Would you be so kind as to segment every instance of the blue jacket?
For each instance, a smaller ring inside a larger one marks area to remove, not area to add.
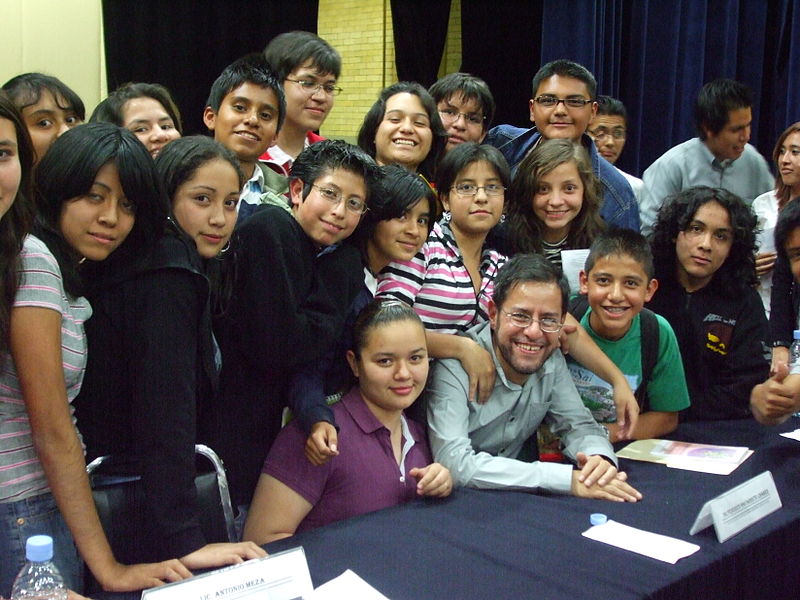
[[[594,143],[589,136],[585,135],[581,139],[590,156],[593,170],[600,181],[603,191],[603,200],[600,211],[601,216],[607,224],[640,231],[639,209],[633,192],[629,184],[622,174],[599,154]],[[535,127],[528,129],[520,128],[509,125],[498,125],[489,131],[484,142],[499,149],[508,162],[512,170],[512,176],[516,174],[517,167],[541,136]]]

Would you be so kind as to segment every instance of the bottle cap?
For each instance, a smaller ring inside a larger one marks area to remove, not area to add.
[[[608,520],[606,515],[601,513],[592,513],[590,516],[590,522],[592,526],[605,524]]]
[[[797,329],[793,331],[793,339],[796,340],[800,339],[800,329]]]
[[[53,556],[53,541],[51,537],[46,535],[36,535],[28,538],[26,544],[26,557],[28,561],[35,562],[41,562],[51,560]]]

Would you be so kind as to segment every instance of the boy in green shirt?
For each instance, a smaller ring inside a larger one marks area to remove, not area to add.
[[[651,313],[642,315],[643,305],[651,299],[657,288],[651,252],[645,238],[632,230],[611,228],[596,238],[592,245],[583,270],[580,274],[580,292],[589,306],[580,319],[581,323],[597,344],[626,376],[640,403],[640,415],[632,439],[656,438],[672,432],[678,425],[678,412],[688,407],[690,403],[677,340],[671,327],[663,317]],[[611,442],[619,441],[612,391],[605,382],[579,364],[570,359],[569,368],[576,386],[585,404],[592,412],[596,420],[607,428]],[[570,308],[577,318],[581,302],[580,297]]]

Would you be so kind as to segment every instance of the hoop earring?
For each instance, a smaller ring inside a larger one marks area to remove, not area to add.
[[[230,248],[231,243],[230,239],[229,239],[226,244],[220,251],[218,254],[220,255],[226,253]]]

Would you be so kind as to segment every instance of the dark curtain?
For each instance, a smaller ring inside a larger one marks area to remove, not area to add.
[[[317,0],[242,0],[219,2],[208,0],[103,0],[103,14],[108,85],[109,91],[128,81],[156,82],[166,86],[172,93],[181,111],[186,135],[207,132],[202,120],[202,114],[211,85],[225,66],[244,54],[262,51],[270,39],[282,32],[294,30],[317,31],[318,5]]]
[[[395,62],[399,81],[417,81],[427,88],[436,81],[446,39],[451,0],[391,0],[391,5],[395,54]]]
[[[531,78],[540,65],[557,58],[568,58],[587,66],[598,80],[598,92],[620,98],[629,110],[629,137],[618,167],[637,175],[667,149],[695,135],[693,123],[693,103],[699,88],[705,83],[721,76],[737,79],[751,87],[755,96],[752,143],[768,158],[777,137],[788,124],[800,120],[800,0],[573,0],[569,2],[546,0],[534,3],[512,3],[514,11],[523,11],[538,22],[526,32],[521,28],[510,30],[522,43],[516,52],[504,52],[499,59],[497,49],[509,45],[507,24],[506,6],[490,12],[486,2],[462,2],[464,68],[482,76],[500,68],[511,75],[498,85],[487,78],[497,99],[499,121],[527,127],[527,103]],[[509,94],[508,87],[516,85],[525,93]],[[505,120],[499,115],[517,115]]]
[[[542,1],[527,2],[517,1],[500,3],[496,0],[462,0],[462,70],[484,79],[492,90],[497,106],[494,124],[509,123],[524,126],[529,122],[528,101],[531,97],[531,81],[539,65],[542,31]]]

